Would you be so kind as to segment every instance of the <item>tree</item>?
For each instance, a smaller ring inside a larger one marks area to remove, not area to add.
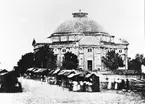
[[[135,59],[137,60],[142,64],[143,64],[143,60],[144,58],[143,54],[136,54]]]
[[[142,65],[143,64],[145,67],[145,59],[144,57]]]
[[[62,63],[62,67],[66,69],[77,69],[79,61],[78,62],[78,57],[74,54],[70,52],[68,52],[64,54],[64,58]]]
[[[130,65],[129,70],[135,70],[137,72],[141,72],[141,62],[140,61],[136,59],[133,59],[130,61]]]
[[[103,55],[102,60],[102,61],[106,67],[110,69],[110,70],[114,70],[118,68],[119,67],[123,67],[124,66],[123,61],[121,57],[118,53],[115,53],[115,51],[108,51],[105,57]]]
[[[39,51],[36,51],[35,56],[35,67],[39,67],[43,68],[54,69],[56,68],[56,56],[54,54],[52,49],[48,47],[50,46],[47,45],[46,45],[42,46],[42,47],[37,50]]]
[[[129,70],[135,70],[137,72],[141,73],[141,65],[145,65],[145,59],[143,55],[144,54],[136,54],[135,59],[133,59],[128,62],[129,66]]]
[[[30,52],[31,53],[27,53],[23,55],[22,55],[21,59],[17,62],[18,68],[17,66],[17,71],[22,74],[26,72],[25,71],[29,68],[33,67],[34,65],[34,59],[33,61],[34,57],[34,53]]]
[[[127,62],[128,60],[128,70],[130,70],[132,65],[131,60],[131,58],[129,56]]]

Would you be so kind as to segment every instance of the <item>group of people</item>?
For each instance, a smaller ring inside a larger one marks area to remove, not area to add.
[[[128,91],[129,89],[129,80],[127,79],[120,79],[120,78],[112,80],[113,79],[108,79],[107,77],[107,89],[112,90],[124,90]]]
[[[88,81],[72,81],[71,80],[69,89],[70,91],[74,91],[87,92],[92,92],[93,91],[92,86],[94,84]]]

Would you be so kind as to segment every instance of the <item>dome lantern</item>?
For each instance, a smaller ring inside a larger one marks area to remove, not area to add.
[[[88,13],[81,12],[81,10],[78,11],[80,12],[72,13],[72,14],[74,18],[79,17],[77,18],[87,17]]]

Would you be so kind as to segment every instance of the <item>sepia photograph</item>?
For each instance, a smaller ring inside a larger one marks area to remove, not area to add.
[[[0,78],[0,104],[145,104],[145,35],[144,31],[145,17],[145,7],[144,0],[1,0],[0,3]]]

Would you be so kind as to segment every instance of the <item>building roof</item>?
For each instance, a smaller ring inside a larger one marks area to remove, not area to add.
[[[127,40],[123,39],[121,39],[115,38],[114,42],[117,44],[122,44],[129,45],[129,42]]]
[[[39,39],[41,38],[37,39],[34,39],[32,43],[33,46],[41,45],[50,44],[52,43],[52,40],[49,38],[45,38]],[[34,43],[34,41],[35,41],[35,42]]]
[[[85,36],[81,38],[79,42],[80,45],[100,45],[99,39],[98,41],[96,37],[95,39],[93,36]]]
[[[57,35],[57,33],[61,34],[68,33],[77,33],[92,32],[104,32],[103,28],[95,21],[91,19],[87,18],[88,13],[86,13],[79,11],[80,12],[72,13],[73,17],[72,19],[64,21],[64,22],[60,24],[54,32],[53,34],[54,36],[56,32]]]

